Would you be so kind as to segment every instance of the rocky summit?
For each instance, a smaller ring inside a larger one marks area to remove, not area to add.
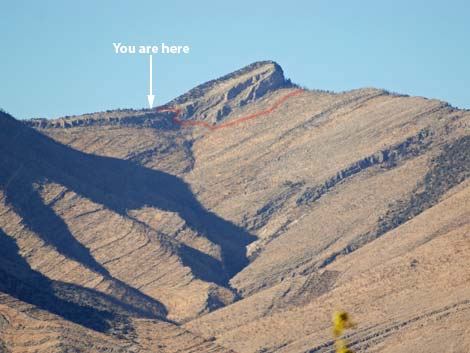
[[[459,110],[442,101],[401,95],[369,87],[340,93],[303,89],[285,78],[280,65],[264,60],[199,86],[155,110],[126,109],[53,119],[16,120],[5,112],[0,113],[0,352],[153,352],[324,353],[334,351],[331,317],[335,310],[347,311],[357,326],[347,332],[347,339],[354,352],[433,353],[470,351],[470,149],[470,111]]]

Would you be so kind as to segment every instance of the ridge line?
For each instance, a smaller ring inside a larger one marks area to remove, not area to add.
[[[157,111],[169,111],[175,113],[172,119],[174,122],[181,126],[201,126],[206,128],[212,131],[234,126],[247,121],[252,120],[271,113],[275,110],[282,104],[290,98],[306,91],[301,88],[284,95],[276,101],[275,101],[273,105],[266,109],[262,111],[243,117],[234,120],[220,125],[213,126],[208,123],[204,121],[185,121],[178,119],[181,113],[181,108],[175,108],[163,106],[157,107],[156,108]]]

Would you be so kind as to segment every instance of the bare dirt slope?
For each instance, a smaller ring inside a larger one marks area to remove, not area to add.
[[[226,127],[213,131],[201,126],[182,126],[172,120],[174,112],[150,110],[119,110],[51,120],[30,120],[23,124],[4,114],[0,118],[0,229],[0,240],[9,248],[0,265],[6,279],[3,316],[24,315],[24,306],[7,304],[14,298],[67,323],[69,335],[78,335],[91,347],[128,351],[174,352],[188,349],[199,352],[234,351],[241,352],[329,352],[333,349],[330,324],[331,311],[341,308],[350,311],[358,326],[350,337],[354,350],[368,352],[470,352],[470,333],[465,322],[470,309],[469,236],[470,113],[439,101],[398,95],[374,88],[338,93],[305,90],[283,99],[300,89],[284,78],[281,67],[270,61],[257,63],[197,87],[165,105],[181,111],[180,120]],[[22,347],[13,337],[17,326],[0,323],[9,339],[2,339],[6,351]],[[58,345],[56,337],[44,335],[44,344]],[[44,292],[39,297],[30,286]]]

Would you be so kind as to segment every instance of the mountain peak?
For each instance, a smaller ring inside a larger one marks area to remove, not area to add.
[[[241,86],[240,83],[243,83],[247,86],[257,85],[255,84],[266,81],[265,90],[280,88],[293,85],[284,77],[283,71],[280,65],[273,61],[258,61],[216,79],[214,79],[197,86],[184,94],[171,101],[170,103],[183,104],[189,101],[203,97],[212,91],[221,90],[228,94],[227,87],[229,92],[232,86],[237,87]],[[259,92],[262,96],[266,92]],[[236,93],[232,92],[233,96]]]
[[[166,106],[177,106],[181,113],[179,117],[183,120],[200,120],[215,123],[223,119],[235,109],[241,107],[258,99],[271,92],[284,88],[294,87],[290,80],[285,78],[282,67],[273,61],[267,60],[255,62],[235,71],[197,86],[186,93],[170,101]],[[155,118],[161,123],[161,114],[152,109],[148,110],[121,109],[117,110],[51,119],[38,119],[24,120],[25,124],[31,127],[42,128],[50,127],[61,128],[95,125],[125,124],[142,125]]]
[[[169,106],[178,105],[182,112],[181,117],[185,119],[209,120],[213,123],[221,120],[226,116],[231,113],[233,109],[243,106],[262,97],[268,93],[283,88],[288,88],[293,86],[290,80],[286,79],[280,65],[273,61],[258,61],[217,79],[211,80],[196,87],[168,103]]]

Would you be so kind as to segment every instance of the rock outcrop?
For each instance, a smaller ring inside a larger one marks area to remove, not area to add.
[[[113,352],[272,352],[283,353],[328,352],[332,350],[330,319],[332,311],[340,308],[349,311],[358,325],[349,338],[355,352],[415,352],[470,351],[467,328],[470,289],[469,156],[470,111],[458,110],[441,101],[391,94],[384,90],[362,89],[339,93],[300,90],[285,77],[276,62],[257,62],[224,77],[203,84],[165,105],[182,110],[178,118],[185,122],[201,122],[203,126],[183,126],[172,120],[174,111],[124,110],[47,120],[17,121],[2,112],[0,119],[0,352],[108,351]],[[257,118],[229,124],[260,112],[268,112]],[[223,130],[206,128],[225,124]]]

